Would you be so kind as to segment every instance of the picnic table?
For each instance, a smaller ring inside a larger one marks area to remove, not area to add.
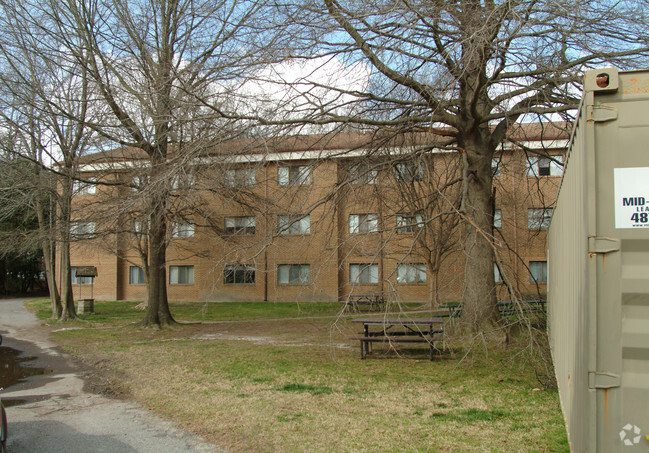
[[[501,316],[506,316],[522,314],[546,314],[546,300],[529,300],[518,303],[515,303],[507,301],[499,302],[497,305]]]
[[[359,295],[349,295],[345,303],[345,309],[349,309],[350,311],[354,311],[359,312],[361,306],[368,306],[370,311],[376,310],[377,311],[382,311],[385,306],[385,300],[382,294],[361,294]]]
[[[449,314],[444,314],[440,316],[448,317],[451,324],[454,324],[456,320],[460,317],[463,306],[464,305],[456,303],[454,304],[445,304],[438,306],[442,310],[447,310]]]
[[[361,358],[365,359],[368,354],[372,352],[372,342],[387,343],[391,347],[393,343],[428,343],[430,350],[430,360],[433,360],[436,349],[434,345],[434,341],[440,341],[437,337],[443,334],[443,322],[442,318],[436,316],[426,317],[383,317],[361,318],[353,319],[352,322],[356,323],[363,324],[363,329],[362,336],[351,338],[360,341],[361,354]]]
[[[546,300],[528,300],[517,303],[506,301],[498,302],[497,307],[501,316],[508,316],[526,314],[540,314],[544,315],[546,312]],[[445,304],[438,307],[449,312],[440,316],[448,317],[452,322],[460,317],[463,308],[463,304]]]

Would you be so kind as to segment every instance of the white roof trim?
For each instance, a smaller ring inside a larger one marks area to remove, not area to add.
[[[336,158],[346,158],[361,157],[373,154],[378,157],[383,154],[369,148],[350,149],[340,148],[338,149],[293,151],[266,153],[242,154],[225,157],[225,161],[232,163],[286,162],[307,160],[311,161]],[[80,165],[79,172],[100,172],[125,170],[148,166],[148,161],[144,159],[133,159],[133,160],[114,162],[105,162]],[[561,139],[548,142],[532,141],[506,142],[501,145],[500,150],[510,150],[518,148],[524,148],[536,150],[553,150],[566,149],[568,145],[568,139]],[[428,147],[423,145],[406,147],[395,147],[389,149],[389,155],[409,154]],[[207,164],[217,161],[217,156],[200,158],[195,164]],[[455,151],[436,148],[430,151],[434,153],[451,153]]]

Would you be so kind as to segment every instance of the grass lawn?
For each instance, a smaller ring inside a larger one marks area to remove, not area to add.
[[[427,348],[400,349],[400,353],[382,353],[380,345],[367,360],[360,360],[358,343],[348,339],[359,328],[349,322],[350,315],[339,315],[339,303],[186,303],[170,304],[175,318],[188,324],[161,330],[145,329],[135,323],[144,317],[133,302],[95,302],[95,314],[64,324],[48,321],[56,342],[97,372],[93,375],[98,387],[122,397],[134,400],[232,452],[315,452],[397,451],[401,452],[492,451],[496,452],[569,451],[557,391],[540,389],[530,365],[522,362],[515,348],[464,355],[448,352],[430,363]],[[45,320],[50,314],[48,300],[28,301],[27,306]]]

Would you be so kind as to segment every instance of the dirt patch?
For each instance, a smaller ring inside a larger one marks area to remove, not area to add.
[[[346,339],[352,332],[336,330],[333,336],[330,324],[320,319],[297,319],[293,320],[279,319],[278,320],[248,321],[199,322],[183,323],[181,328],[170,328],[152,332],[151,341],[160,341],[162,336],[164,341],[202,340],[207,342],[212,341],[242,341],[254,344],[290,347],[310,346],[342,349],[357,348],[357,344]],[[86,355],[74,355],[75,365],[82,370],[84,377],[84,391],[99,394],[106,397],[122,400],[133,399],[133,395],[127,384],[128,380],[124,378],[124,371],[119,370],[119,363],[109,354],[103,356],[96,349],[94,358]],[[336,318],[331,317],[332,322]]]
[[[107,359],[90,360],[86,358],[74,358],[75,364],[81,369],[84,377],[84,382],[83,391],[98,394],[110,398],[122,400],[127,400],[132,399],[132,395],[125,385],[125,382],[122,375],[116,371],[116,364]]]

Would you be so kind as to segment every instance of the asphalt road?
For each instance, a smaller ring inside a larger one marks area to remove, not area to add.
[[[5,388],[1,396],[12,406],[6,408],[9,425],[8,453],[59,453],[117,452],[121,453],[178,452],[223,452],[217,446],[204,442],[197,436],[184,432],[171,422],[162,419],[133,403],[117,401],[84,391],[84,378],[82,370],[76,368],[69,358],[57,350],[35,316],[26,310],[19,299],[0,300],[0,332],[3,337],[3,345],[21,351],[25,355],[35,357],[29,361],[29,367],[38,367],[48,371],[44,374],[30,377],[25,381],[8,386],[0,381]]]

